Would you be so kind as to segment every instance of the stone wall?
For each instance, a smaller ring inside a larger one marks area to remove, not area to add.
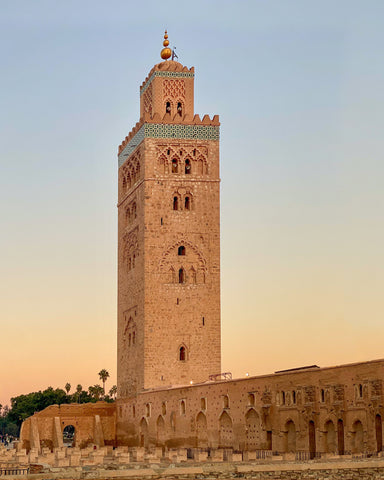
[[[308,452],[313,456],[322,453],[332,454],[336,453],[345,454],[382,451],[383,394],[382,389],[384,360],[326,368],[311,368],[237,380],[213,382],[159,390],[149,390],[130,398],[120,398],[117,402],[117,444],[132,445],[178,447],[231,447],[239,451],[270,450],[276,452]]]
[[[110,445],[115,445],[116,432],[115,428],[116,424],[115,405],[104,402],[96,402],[98,403],[52,405],[28,418],[23,422],[20,434],[20,446],[28,451],[32,449],[39,451],[43,448],[53,449],[63,447],[63,431],[65,427],[72,425],[75,431],[73,446],[83,448],[90,444],[94,444],[99,446]]]

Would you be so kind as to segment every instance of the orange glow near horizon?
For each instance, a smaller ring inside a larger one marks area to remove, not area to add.
[[[384,68],[382,60],[384,2],[352,6],[348,1],[318,3],[298,1],[242,2],[196,1],[193,9],[174,0],[166,8],[150,0],[147,12],[132,12],[129,3],[118,0],[114,9],[97,0],[90,11],[86,4],[77,4],[75,9],[63,2],[50,6],[44,1],[3,6],[2,43],[9,46],[3,53],[2,66],[1,166],[2,222],[0,241],[2,255],[0,404],[8,405],[11,397],[66,384],[88,386],[100,383],[98,372],[105,367],[111,375],[106,384],[107,391],[116,383],[116,349],[117,147],[139,118],[139,86],[159,57],[159,41],[166,25],[172,42],[176,42],[180,63],[195,68],[195,113],[221,116],[221,182],[222,372],[231,371],[234,378],[264,374],[305,365],[327,366],[383,358],[384,264],[383,180]]]

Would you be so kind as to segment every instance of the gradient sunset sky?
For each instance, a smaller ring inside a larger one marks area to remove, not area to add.
[[[384,186],[384,2],[380,0],[332,0],[166,1],[1,0],[0,5],[1,72],[0,79],[1,294],[0,404],[7,404],[12,396],[51,387],[82,384],[84,388],[99,382],[97,373],[104,367],[112,374],[106,389],[116,383],[117,171],[117,147],[139,119],[139,87],[159,57],[165,27],[183,65],[195,67],[195,112],[221,115],[221,145],[222,371],[231,371],[235,377],[262,374],[309,364],[325,366],[384,357]]]

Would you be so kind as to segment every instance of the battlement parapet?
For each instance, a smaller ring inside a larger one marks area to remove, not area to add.
[[[186,115],[182,118],[177,114],[171,118],[171,114],[166,114],[162,117],[156,112],[152,117],[149,113],[145,113],[143,117],[137,122],[135,126],[122,142],[118,149],[118,155],[120,155],[146,123],[148,126],[148,132],[162,131],[165,136],[164,138],[170,138],[178,136],[177,131],[184,132],[187,136],[182,136],[182,138],[195,138],[202,139],[201,137],[202,130],[198,131],[195,127],[199,126],[204,127],[216,127],[214,131],[218,133],[212,136],[209,132],[202,135],[206,140],[219,140],[219,129],[220,123],[218,115],[214,115],[211,119],[206,113],[202,118],[197,114],[192,117],[191,115]],[[143,135],[139,142],[135,142],[134,148],[144,139]],[[154,136],[161,138],[161,134]],[[158,124],[158,129],[154,128]]]

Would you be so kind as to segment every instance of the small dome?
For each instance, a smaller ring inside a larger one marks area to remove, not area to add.
[[[158,64],[155,66],[160,70],[180,71],[184,68],[182,64],[178,62],[173,60],[168,60],[170,61],[165,61]]]

